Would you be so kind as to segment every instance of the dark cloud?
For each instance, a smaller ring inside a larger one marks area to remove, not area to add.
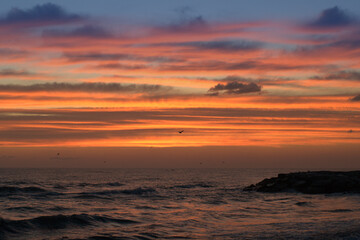
[[[127,60],[131,58],[131,55],[126,54],[112,53],[100,53],[94,52],[96,53],[66,53],[63,55],[68,61],[73,62],[92,61],[100,61],[123,60]]]
[[[350,101],[360,101],[360,94],[358,95],[357,95],[350,99]]]
[[[360,72],[354,71],[339,71],[339,72],[327,74],[322,76],[316,76],[312,77],[312,79],[321,80],[347,80],[356,81],[360,81]]]
[[[28,85],[15,85],[11,84],[7,85],[0,85],[0,91],[9,92],[31,92],[46,91],[51,92],[55,91],[68,92],[114,92],[112,93],[121,92],[151,92],[166,91],[171,90],[171,87],[167,87],[159,85],[137,84],[130,84],[108,83],[80,83],[76,84],[64,83],[59,83],[56,82],[52,83],[48,83]]]
[[[230,51],[230,52],[237,51],[255,50],[260,48],[261,44],[261,43],[256,42],[242,41],[212,41],[208,42],[197,42],[189,43],[188,45],[196,47],[200,49],[209,50]]]
[[[108,31],[103,28],[99,26],[89,25],[84,25],[84,26],[70,30],[66,31],[67,30],[58,30],[60,29],[54,30],[46,30],[43,32],[43,36],[46,37],[76,37],[97,38],[110,38],[113,36]]]
[[[271,85],[275,84],[276,85],[282,84],[285,82],[289,81],[294,80],[294,79],[286,77],[272,76],[262,78],[258,78],[244,77],[236,75],[230,75],[225,77],[219,78],[198,78],[201,80],[208,80],[215,81],[220,82],[218,81],[225,82],[235,82],[233,81],[242,82],[257,82],[259,86],[260,82],[265,83]]]
[[[130,59],[132,60],[136,60],[150,62],[166,63],[183,62],[187,60],[176,58],[167,57],[161,56],[134,56]]]
[[[329,50],[330,54],[334,54],[330,52],[335,49],[339,49],[341,51],[340,54],[350,54],[353,56],[358,53],[354,53],[354,49],[356,52],[360,47],[360,32],[356,32],[351,35],[343,36],[342,39],[337,39],[333,41],[329,41],[328,43],[321,44],[310,46],[301,46],[294,49],[293,52],[300,55],[306,55],[311,56],[321,54],[325,54],[323,53]],[[333,66],[335,66],[333,63],[331,68],[333,71]]]
[[[114,69],[131,70],[138,70],[147,69],[148,67],[147,65],[141,64],[131,64],[133,65],[126,64],[111,63],[107,64],[101,64],[94,67],[97,69]],[[91,66],[90,68],[92,68]]]
[[[0,77],[8,77],[25,76],[33,76],[37,74],[30,72],[29,72],[25,70],[16,70],[8,68],[9,69],[4,69],[0,70]]]
[[[350,16],[348,13],[336,6],[335,7],[327,9],[321,12],[320,16],[315,20],[307,24],[307,26],[311,27],[320,28],[324,28],[339,27],[351,25],[357,21],[354,17]]]
[[[66,22],[77,21],[83,19],[83,17],[79,15],[69,13],[61,7],[55,4],[51,3],[46,3],[44,4],[37,5],[32,8],[24,10],[17,8],[13,8],[7,13],[5,17],[0,20],[0,23],[5,24],[22,23],[27,24],[37,22],[35,23],[54,22]]]
[[[225,84],[222,84],[220,83],[213,87],[208,90],[209,93],[212,94],[216,93],[217,95],[219,92],[223,92],[226,94],[239,94],[255,92],[260,92],[262,87],[254,83],[243,83],[235,81],[232,82],[229,82]]]
[[[154,46],[166,46],[181,47],[183,46],[196,48],[200,50],[208,50],[227,51],[231,52],[236,51],[240,51],[255,50],[259,49],[262,45],[263,44],[259,42],[243,41],[196,41],[194,42],[190,42],[170,43],[154,44]]]

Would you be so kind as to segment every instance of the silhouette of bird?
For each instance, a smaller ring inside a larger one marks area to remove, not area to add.
[[[61,155],[59,154],[61,153],[57,153],[57,156]]]
[[[351,128],[348,132],[348,133],[352,133],[353,131]]]
[[[180,133],[180,134],[184,132],[184,130],[179,131],[177,132]]]

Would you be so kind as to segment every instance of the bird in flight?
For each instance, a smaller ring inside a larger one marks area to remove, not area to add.
[[[184,132],[184,130],[179,131],[177,132],[180,133],[180,134]]]

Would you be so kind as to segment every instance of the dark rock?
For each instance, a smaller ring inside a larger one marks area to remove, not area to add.
[[[244,191],[273,192],[298,192],[310,194],[333,193],[360,193],[360,171],[339,172],[329,171],[310,171],[308,172],[299,172],[284,174],[278,174],[278,176],[269,179],[265,179],[255,185],[253,184],[244,188]]]

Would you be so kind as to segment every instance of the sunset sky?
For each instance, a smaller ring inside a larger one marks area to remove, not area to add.
[[[203,0],[192,1],[146,0],[119,1],[75,0],[42,1],[38,0],[4,0],[0,5],[0,167],[196,167],[200,165],[207,167],[360,167],[360,0],[336,1],[326,0],[312,1],[261,0],[253,1],[227,1]]]

